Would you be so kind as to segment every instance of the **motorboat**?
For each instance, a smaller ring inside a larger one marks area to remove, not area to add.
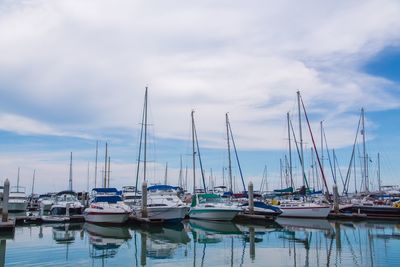
[[[124,203],[121,196],[116,188],[94,188],[92,191],[92,196],[89,207],[85,209],[83,213],[85,221],[95,223],[121,224],[127,221],[129,217],[129,215],[132,211],[130,207]]]
[[[217,221],[229,221],[233,220],[236,215],[242,210],[241,208],[225,201],[222,197],[216,194],[197,194],[193,196],[192,201],[191,207],[189,213],[189,217],[195,219],[201,219]]]
[[[53,195],[49,193],[47,194],[43,194],[39,195],[38,202],[39,208],[42,213],[50,211],[51,208],[54,203]]]
[[[50,215],[55,216],[64,216],[77,215],[82,214],[83,209],[84,207],[77,198],[76,192],[67,190],[68,191],[62,191],[58,193],[54,196],[54,202],[50,209]]]
[[[151,220],[174,221],[179,221],[185,218],[185,217],[188,212],[189,208],[178,196],[178,187],[167,185],[155,185],[147,187],[147,217]],[[137,215],[142,216],[140,206],[135,206],[134,210]]]
[[[17,186],[19,187],[12,187],[12,188],[9,194],[8,209],[9,212],[20,212],[25,211],[27,210],[28,202],[27,196],[26,196],[24,188]]]
[[[327,218],[332,208],[328,205],[321,203],[310,202],[298,200],[282,200],[278,207],[284,212],[279,216],[284,217],[309,218]]]
[[[135,186],[123,186],[122,189],[122,197],[125,204],[131,207],[132,207],[139,204],[141,200],[141,193],[137,191]]]

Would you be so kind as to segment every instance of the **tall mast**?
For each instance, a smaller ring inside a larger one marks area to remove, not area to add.
[[[300,146],[300,153],[301,161],[303,186],[305,185],[305,179],[304,162],[303,144],[302,134],[301,119],[300,101],[300,91],[297,91],[298,105],[298,112],[299,124],[299,128]]]
[[[309,131],[311,139],[314,149],[318,163],[320,168],[321,174],[324,184],[326,191],[325,190],[326,197],[329,201],[329,190],[325,176],[318,153],[316,146],[316,145],[312,132],[311,127],[307,114],[303,101],[301,100],[302,105],[304,113]],[[300,96],[300,94],[298,95]],[[298,98],[300,99],[300,97]]]
[[[178,183],[179,187],[183,188],[183,176],[182,161],[182,155],[180,155],[180,168],[179,177],[179,181]]]
[[[378,170],[377,174],[378,178],[378,186],[380,192],[381,190],[381,183],[380,168],[380,153],[378,153]]]
[[[20,167],[18,167],[17,182],[17,192],[19,192],[19,187],[20,173]]]
[[[106,141],[105,152],[105,159],[104,174],[103,183],[103,187],[106,188],[107,184],[107,171],[108,167],[107,169],[108,152],[108,145]]]
[[[88,160],[87,169],[87,191],[85,192],[89,192],[89,179],[90,165],[89,161]]]
[[[279,163],[280,161],[280,187],[282,190],[283,186],[283,172],[282,168],[283,170],[282,164],[282,160],[281,157]]]
[[[288,136],[289,154],[289,172],[291,184],[292,189],[294,187],[293,183],[292,166],[292,161],[291,146],[291,142],[290,125],[290,121],[289,112],[287,112],[287,116],[288,132]]]
[[[185,177],[184,188],[186,192],[187,190],[187,182],[188,172],[188,168],[186,164],[185,169]]]
[[[335,161],[336,156],[334,148],[332,151],[333,156],[334,168],[333,167],[334,171],[334,180],[337,181],[336,165],[336,159]]]
[[[167,179],[168,181],[168,162],[166,162],[165,172],[164,181],[165,186],[168,182]]]
[[[365,139],[365,119],[364,108],[361,109],[362,127],[363,145],[363,157],[364,171],[364,175],[365,191],[369,192],[368,183],[367,162],[366,150]]]
[[[194,121],[194,111],[193,109],[191,113],[192,135],[192,149],[193,155],[192,159],[193,175],[193,194],[195,194],[196,185],[195,168],[195,157],[196,153],[195,148],[195,138]]]
[[[321,143],[321,167],[323,171],[324,169],[324,144],[323,140],[324,142],[323,133],[323,121],[320,121],[320,127]]]
[[[107,184],[107,188],[109,188],[110,184],[110,172],[111,174],[110,165],[110,155],[108,158],[108,169],[107,173],[108,175]]]
[[[94,186],[96,189],[97,185],[97,171],[98,155],[98,141],[96,141],[96,150],[95,165],[95,182]]]
[[[135,194],[137,193],[138,189],[138,184],[139,176],[140,166],[142,151],[142,140],[143,136],[144,120],[145,115],[146,111],[145,112],[146,106],[146,94],[145,92],[145,97],[142,114],[141,127],[139,145],[139,153],[137,161],[136,177],[135,188]],[[146,93],[147,91],[147,86],[146,88]]]
[[[144,170],[144,176],[143,180],[146,181],[146,168],[147,150],[147,107],[148,91],[148,87],[146,87],[145,94],[145,103],[144,128],[144,162],[143,166]]]
[[[70,166],[69,181],[69,189],[71,192],[73,187],[72,182],[72,174],[73,176],[72,171],[72,151],[70,154]]]
[[[229,190],[231,192],[233,192],[232,183],[232,172],[231,159],[230,146],[229,129],[229,122],[228,113],[226,113],[226,128],[227,138],[228,156],[228,166]]]
[[[31,194],[33,197],[34,191],[35,177],[35,171],[36,171],[35,169],[33,173],[32,190]]]

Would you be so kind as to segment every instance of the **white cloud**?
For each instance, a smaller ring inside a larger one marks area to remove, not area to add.
[[[337,1],[330,3],[315,1],[292,2],[256,1],[249,3],[226,1],[171,1],[140,2],[132,1],[43,1],[3,1],[0,5],[0,97],[0,129],[23,134],[69,135],[86,137],[97,136],[111,129],[121,129],[136,132],[141,115],[144,87],[149,84],[152,122],[159,137],[187,139],[189,135],[190,111],[194,108],[199,136],[203,145],[214,147],[224,147],[224,113],[230,112],[232,126],[239,146],[244,149],[276,149],[285,147],[285,112],[296,112],[296,91],[301,90],[315,129],[323,119],[332,138],[332,146],[351,145],[357,121],[356,115],[362,104],[368,110],[382,110],[398,108],[400,101],[385,88],[394,86],[391,82],[362,73],[360,66],[372,55],[387,46],[400,44],[399,1]]]

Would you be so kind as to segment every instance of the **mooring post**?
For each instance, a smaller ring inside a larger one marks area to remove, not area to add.
[[[250,226],[249,228],[249,232],[250,248],[250,257],[253,262],[255,259],[255,228],[252,226]]]
[[[334,185],[333,186],[334,202],[334,211],[336,214],[339,213],[339,199],[338,188],[336,184]]]
[[[142,204],[141,208],[142,212],[142,218],[147,218],[147,187],[147,182],[144,181],[142,184]]]
[[[6,179],[4,183],[3,198],[2,218],[2,222],[7,222],[8,220],[8,207],[9,197],[10,187],[10,183],[8,179]]]
[[[67,203],[66,206],[66,216],[69,217],[70,215],[70,203]]]
[[[248,185],[249,199],[249,212],[251,215],[254,214],[254,206],[253,189],[253,183],[250,181]]]

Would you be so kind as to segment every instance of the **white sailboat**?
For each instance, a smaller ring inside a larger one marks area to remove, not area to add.
[[[191,112],[192,130],[192,137],[193,159],[193,192],[191,208],[190,207],[189,216],[190,218],[199,219],[219,221],[231,221],[242,209],[227,202],[218,195],[216,194],[209,194],[205,193],[201,194],[196,194],[196,190],[195,185],[196,185],[195,166],[195,158],[197,153],[199,160],[202,177],[204,190],[205,192],[206,190],[204,175],[199,147],[197,137],[197,133],[194,121],[194,111]]]
[[[288,200],[286,201],[282,201],[278,207],[283,211],[280,217],[286,217],[307,218],[327,218],[332,208],[328,205],[311,202],[301,201]]]
[[[190,208],[178,197],[178,193],[177,188],[169,185],[155,185],[148,187],[147,202],[147,208],[148,218],[153,220],[174,221],[179,221],[184,219]],[[136,206],[136,213],[140,214],[140,206]]]
[[[149,187],[146,202],[147,200],[147,217],[151,220],[173,221],[182,220],[186,215],[188,208],[177,196],[177,188],[167,185],[159,186]],[[148,89],[146,86],[142,118],[139,148],[139,152],[137,168],[136,183],[135,188],[137,191],[142,151],[142,137],[144,137],[143,164],[143,181],[147,181],[146,173],[147,174],[146,166],[147,162],[147,152],[146,148],[147,144],[147,115]],[[135,216],[143,217],[141,210],[141,203],[137,203],[133,207]]]
[[[225,200],[218,195],[214,194],[196,194],[192,200],[192,205],[189,213],[189,217],[195,219],[200,219],[218,221],[229,221],[233,220],[238,213],[242,211],[242,209],[236,206],[226,202]]]

